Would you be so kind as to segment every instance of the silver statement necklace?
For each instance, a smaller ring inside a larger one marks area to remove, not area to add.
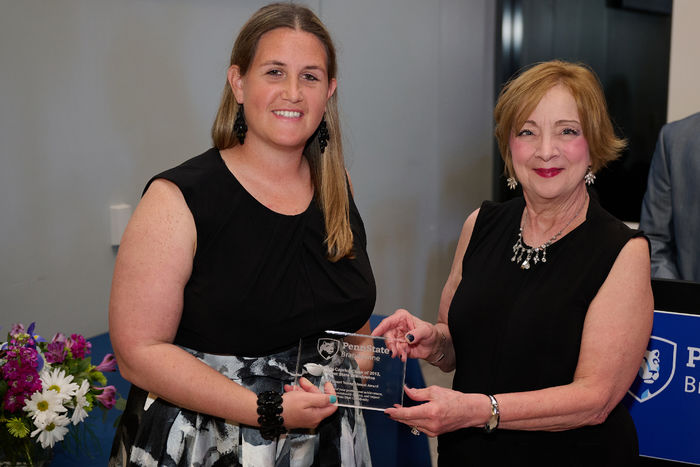
[[[518,239],[512,248],[514,254],[510,261],[519,263],[521,269],[530,269],[530,262],[532,260],[536,264],[541,261],[543,263],[547,261],[546,256],[546,251],[549,246],[557,240],[562,233],[579,215],[586,204],[588,195],[582,205],[573,217],[567,222],[565,226],[546,242],[538,247],[534,248],[526,248],[522,242],[522,237],[523,227],[527,218],[527,210],[525,210],[522,223],[519,229]]]

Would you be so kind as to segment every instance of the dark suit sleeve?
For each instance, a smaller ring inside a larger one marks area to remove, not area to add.
[[[640,228],[649,237],[652,252],[651,261],[651,277],[674,279],[680,279],[675,255],[676,250],[674,242],[672,198],[672,187],[670,173],[670,149],[666,139],[668,128],[668,124],[661,129],[654,154],[652,158],[648,179],[647,190],[644,197],[641,210]]]

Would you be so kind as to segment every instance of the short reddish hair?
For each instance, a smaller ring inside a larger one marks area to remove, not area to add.
[[[527,118],[534,110],[544,95],[555,85],[563,85],[570,91],[576,102],[584,136],[588,142],[591,160],[591,169],[594,173],[618,157],[627,144],[625,140],[617,137],[614,131],[601,85],[595,73],[587,65],[556,60],[535,64],[507,82],[500,92],[494,112],[495,132],[501,156],[504,161],[506,174],[510,177],[515,177],[509,143],[511,133],[522,126]]]

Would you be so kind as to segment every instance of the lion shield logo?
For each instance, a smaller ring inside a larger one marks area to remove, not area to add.
[[[335,339],[327,338],[320,338],[317,343],[317,348],[318,352],[325,360],[329,360],[339,351],[340,347],[340,341]]]
[[[675,373],[676,351],[677,347],[675,342],[662,338],[651,336],[648,347],[636,377],[628,392],[634,399],[641,403],[650,399],[662,392],[669,384]]]

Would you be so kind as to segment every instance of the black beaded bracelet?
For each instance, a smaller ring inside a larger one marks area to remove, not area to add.
[[[259,415],[258,422],[260,425],[260,432],[263,439],[272,440],[287,432],[286,428],[283,426],[284,420],[281,414],[283,409],[282,404],[283,399],[281,394],[274,391],[266,391],[259,394],[257,400],[258,407],[257,412]]]

